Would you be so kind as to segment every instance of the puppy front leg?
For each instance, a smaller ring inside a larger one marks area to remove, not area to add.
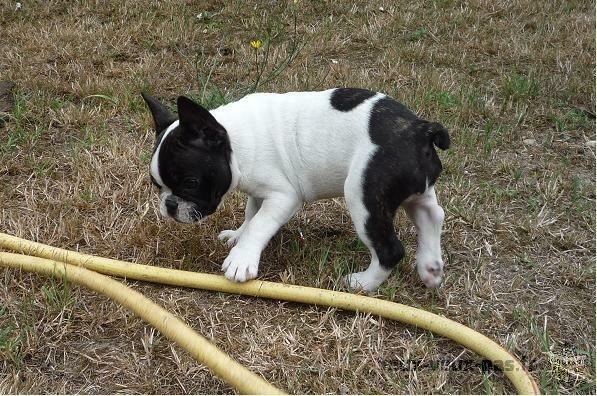
[[[444,217],[444,210],[439,206],[433,186],[430,186],[423,194],[414,196],[408,199],[404,206],[408,215],[417,228],[418,246],[416,257],[417,267],[418,272],[421,279],[427,287],[436,287],[440,285],[442,281],[444,263],[443,263],[441,251],[441,236]]]
[[[229,247],[231,247],[235,245],[246,228],[248,224],[254,216],[259,210],[262,203],[262,199],[249,196],[246,203],[245,212],[245,217],[244,221],[240,227],[236,230],[225,230],[221,232],[217,237],[223,242]]]
[[[254,216],[248,223],[240,236],[236,245],[232,249],[222,265],[222,269],[225,273],[226,278],[239,282],[243,282],[255,278],[258,272],[258,267],[261,253],[269,241],[278,230],[283,225],[294,215],[301,205],[301,201],[296,196],[279,194],[263,200],[260,208]]]

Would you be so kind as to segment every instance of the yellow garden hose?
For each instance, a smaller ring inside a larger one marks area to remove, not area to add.
[[[202,363],[216,375],[231,385],[242,393],[249,394],[282,394],[282,392],[257,375],[240,364],[196,332],[182,321],[138,292],[108,277],[77,266],[42,258],[16,254],[0,252],[0,266],[5,266],[56,277],[81,285],[106,296],[135,313],[157,329],[164,335],[187,351],[198,361]]]
[[[88,255],[56,248],[0,233],[0,247],[20,253],[72,264],[105,274],[151,282],[266,298],[340,308],[341,309],[369,313],[415,326],[448,338],[485,357],[502,370],[520,394],[539,394],[539,390],[534,380],[518,360],[499,345],[487,337],[465,326],[451,320],[429,312],[397,303],[365,296],[322,289],[298,286],[255,280],[244,283],[234,283],[221,276],[142,265]],[[8,259],[19,256],[2,254],[0,260],[0,265],[8,266]]]

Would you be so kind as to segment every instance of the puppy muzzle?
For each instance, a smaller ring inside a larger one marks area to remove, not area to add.
[[[178,222],[185,223],[192,223],[201,221],[204,217],[204,215],[196,204],[192,202],[186,201],[172,194],[162,193],[160,199],[160,213],[163,217],[172,219]]]

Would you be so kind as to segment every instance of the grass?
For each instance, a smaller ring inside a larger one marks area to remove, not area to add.
[[[408,37],[410,41],[418,41],[422,39],[428,35],[428,32],[426,28],[419,28],[410,33]]]
[[[503,95],[506,100],[510,100],[516,102],[524,100],[528,100],[534,97],[538,94],[538,85],[531,75],[527,76],[515,73],[505,79],[503,87]]]
[[[52,311],[61,312],[75,303],[74,299],[72,295],[70,287],[68,283],[65,279],[62,280],[62,284],[58,284],[53,278],[50,278],[47,284],[41,287],[41,291],[44,297],[46,304]]]
[[[403,212],[396,217],[396,228],[407,250],[407,258],[378,292],[379,297],[430,310],[475,328],[505,346],[526,363],[544,391],[567,394],[595,393],[595,143],[595,2],[540,3],[524,0],[497,3],[441,1],[364,3],[315,1],[267,2],[249,6],[241,2],[172,3],[141,1],[76,3],[57,1],[27,2],[17,11],[13,2],[0,1],[1,48],[0,77],[15,83],[15,106],[0,127],[0,229],[11,234],[93,254],[174,268],[217,273],[228,250],[215,239],[220,230],[241,225],[244,198],[236,193],[203,225],[187,226],[160,220],[147,172],[154,137],[151,120],[139,93],[147,90],[172,105],[178,95],[187,94],[212,109],[254,90],[279,92],[324,89],[335,86],[363,87],[387,92],[423,117],[446,124],[455,145],[440,155],[445,168],[436,190],[447,215],[443,240],[446,275],[444,287],[434,292],[423,288],[412,265],[416,248],[415,231]],[[291,393],[513,393],[513,388],[499,371],[483,371],[475,355],[452,343],[418,330],[366,315],[355,315],[329,309],[136,283],[134,287],[178,315],[242,363]],[[80,288],[12,270],[2,270],[0,285],[0,393],[226,393],[232,390],[142,322],[101,297]],[[356,237],[342,198],[308,204],[266,247],[259,272],[262,279],[342,290],[341,275],[367,267],[369,253]],[[410,360],[427,364],[416,366],[397,365]],[[257,50],[248,43],[256,38],[263,42]],[[433,364],[454,361],[451,370]],[[476,362],[464,370],[459,362]]]

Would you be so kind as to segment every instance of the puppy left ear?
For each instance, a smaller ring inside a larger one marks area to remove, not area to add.
[[[156,136],[173,123],[177,119],[175,115],[168,110],[163,104],[153,97],[143,92],[141,94],[152,114],[154,121]]]
[[[198,139],[210,147],[217,147],[227,140],[227,134],[225,129],[217,121],[209,111],[192,100],[184,96],[179,96],[177,100],[178,113],[182,130],[189,136]]]

